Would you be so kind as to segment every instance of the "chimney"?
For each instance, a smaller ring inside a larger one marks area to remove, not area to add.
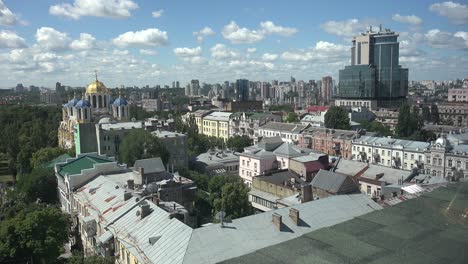
[[[298,210],[294,208],[290,208],[289,213],[289,215],[293,222],[297,225],[299,225],[299,219],[300,221],[299,212]]]
[[[282,216],[277,213],[273,213],[272,216],[272,221],[276,228],[280,231],[281,231],[282,220]]]
[[[129,192],[124,192],[124,201],[125,201],[129,200],[132,196],[133,195]]]
[[[144,174],[144,168],[143,167],[139,167],[138,170],[140,175],[143,176]]]
[[[148,215],[149,215],[151,211],[150,212],[151,208],[150,210],[150,205],[146,203],[147,204],[141,204],[140,207],[140,215],[141,219],[142,219]]]
[[[312,187],[312,185],[310,184],[305,185],[301,186],[302,199],[301,203],[303,203],[308,202],[313,200]]]
[[[128,180],[127,181],[127,188],[133,190],[134,190],[134,180],[130,179]]]

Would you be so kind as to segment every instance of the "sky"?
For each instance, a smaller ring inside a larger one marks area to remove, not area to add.
[[[292,76],[299,80],[319,79],[323,76],[330,75],[337,81],[339,70],[350,64],[350,49],[352,37],[372,27],[376,29],[381,25],[399,33],[400,49],[400,65],[409,68],[409,80],[447,80],[459,78],[468,78],[468,3],[463,2],[383,0],[341,1],[304,1],[239,0],[233,1],[127,0],[0,0],[0,88],[14,87],[18,83],[48,87],[54,87],[57,81],[70,86],[84,86],[93,81],[95,69],[99,77],[108,87],[142,85],[170,84],[176,79],[183,87],[190,79],[198,79],[202,82],[217,83],[243,78],[262,81],[287,80]]]

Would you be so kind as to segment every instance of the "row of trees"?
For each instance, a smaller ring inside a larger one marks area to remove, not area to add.
[[[27,173],[31,171],[31,165],[30,161],[33,153],[45,147],[57,147],[57,129],[61,119],[61,108],[53,106],[42,107],[34,106],[14,105],[16,106],[0,106],[0,153],[6,153],[8,160],[8,167],[11,173],[15,176],[19,173]]]

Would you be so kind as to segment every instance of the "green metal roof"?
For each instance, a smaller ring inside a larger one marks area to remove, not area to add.
[[[47,163],[45,165],[46,168],[53,168],[57,162],[58,163],[65,162],[67,159],[72,158],[70,155],[65,153],[59,156]]]
[[[60,170],[58,172],[63,178],[66,174],[71,175],[80,174],[82,170],[87,169],[93,168],[94,164],[111,162],[113,161],[109,159],[105,159],[93,156],[82,156],[64,165],[60,166]]]
[[[468,182],[441,187],[432,192],[426,193],[420,197],[403,202],[383,210],[375,211],[336,225],[308,233],[298,238],[259,250],[247,255],[225,261],[224,263],[368,263],[376,264],[385,263],[467,263],[468,253]]]

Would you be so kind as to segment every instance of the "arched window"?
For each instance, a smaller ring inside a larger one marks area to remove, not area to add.
[[[81,121],[82,117],[81,109],[79,110],[78,111],[78,119],[80,119]]]
[[[83,109],[84,113],[84,119],[88,119],[88,109]]]
[[[107,97],[105,94],[104,99],[104,107],[107,107]]]
[[[116,117],[119,117],[119,107],[115,107],[116,111]]]
[[[98,107],[101,108],[102,108],[103,104],[102,95],[99,95],[98,98]]]

